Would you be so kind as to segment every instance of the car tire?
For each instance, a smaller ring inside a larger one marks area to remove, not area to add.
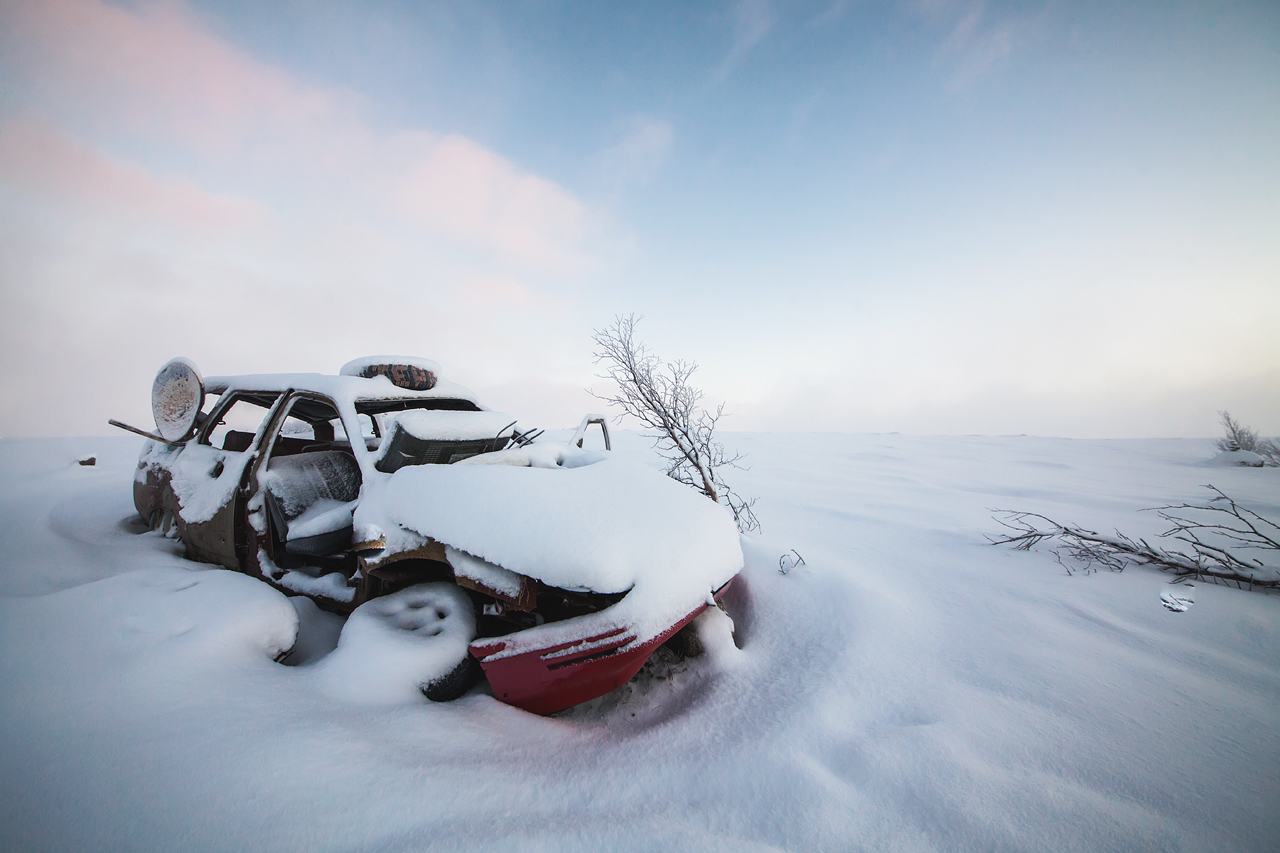
[[[479,682],[483,676],[482,668],[477,660],[468,654],[450,673],[434,681],[422,686],[422,692],[432,702],[443,702],[455,700],[463,695]]]
[[[148,521],[148,526],[151,531],[159,532],[164,538],[176,538],[176,520],[171,512],[167,509],[159,508],[152,512]]]

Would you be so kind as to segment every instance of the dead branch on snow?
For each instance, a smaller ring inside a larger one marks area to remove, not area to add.
[[[1208,486],[1215,496],[1202,504],[1178,504],[1148,509],[1171,525],[1160,537],[1181,543],[1183,547],[1166,548],[1118,532],[1111,537],[1076,525],[1061,523],[1035,512],[993,510],[995,520],[1011,532],[987,537],[991,544],[1012,546],[1025,552],[1044,542],[1070,575],[1076,569],[1088,573],[1103,568],[1119,572],[1131,564],[1150,565],[1175,576],[1175,582],[1194,580],[1233,584],[1240,588],[1269,590],[1280,589],[1280,568],[1243,551],[1260,551],[1273,556],[1280,552],[1280,525],[1239,504],[1216,487]]]

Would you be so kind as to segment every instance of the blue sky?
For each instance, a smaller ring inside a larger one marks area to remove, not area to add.
[[[358,354],[395,350],[429,355],[496,406],[549,426],[567,425],[594,407],[590,332],[620,313],[643,313],[643,335],[662,356],[696,359],[708,398],[727,401],[731,428],[1126,436],[1214,434],[1221,407],[1268,433],[1280,432],[1280,8],[1264,3],[725,2],[721,3],[123,3],[56,0],[0,6],[0,241],[6,365],[42,364],[42,372],[6,370],[0,435],[29,434],[33,406],[50,413],[54,432],[97,433],[108,415],[146,420],[148,378],[171,355],[189,355],[208,373],[333,369]],[[87,369],[97,378],[83,397],[57,393]]]

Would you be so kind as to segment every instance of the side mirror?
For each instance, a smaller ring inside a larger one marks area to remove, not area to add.
[[[602,431],[605,449],[611,451],[611,443],[606,417],[598,414],[587,414],[584,418],[570,440],[570,445],[575,447],[582,448],[584,443],[585,435],[588,426],[595,424],[599,425]]]
[[[201,375],[193,363],[183,358],[174,358],[157,373],[152,390],[152,407],[158,434],[167,442],[175,444],[185,442],[194,435],[204,400],[204,389]]]

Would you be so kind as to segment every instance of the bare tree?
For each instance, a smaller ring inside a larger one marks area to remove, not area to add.
[[[1280,447],[1272,440],[1259,438],[1256,432],[1233,419],[1228,412],[1222,410],[1220,414],[1225,436],[1215,441],[1215,446],[1223,452],[1244,451],[1255,453],[1262,458],[1264,464],[1271,467],[1280,466]]]
[[[740,468],[741,454],[728,455],[722,444],[715,440],[714,431],[724,409],[723,402],[711,413],[701,406],[703,393],[688,382],[697,367],[696,363],[682,361],[664,362],[635,337],[635,327],[642,318],[633,315],[615,317],[613,325],[594,333],[596,364],[604,366],[605,373],[599,375],[616,383],[618,391],[611,395],[594,395],[634,417],[650,430],[655,447],[668,463],[666,473],[672,478],[695,488],[714,501],[729,507],[741,532],[756,530],[760,526],[753,510],[756,499],[745,499],[733,491],[723,479],[723,468]]]
[[[1074,568],[1088,573],[1100,567],[1119,572],[1132,563],[1150,565],[1174,575],[1177,580],[1203,580],[1265,590],[1280,589],[1280,562],[1267,563],[1247,551],[1280,556],[1280,525],[1239,504],[1216,487],[1206,485],[1215,495],[1204,504],[1179,504],[1150,509],[1171,526],[1159,536],[1183,544],[1168,549],[1118,532],[1113,537],[1070,524],[1062,524],[1037,513],[995,510],[995,519],[1012,533],[987,537],[992,544],[1011,546],[1024,552],[1043,542],[1053,543],[1048,548],[1070,575]]]

